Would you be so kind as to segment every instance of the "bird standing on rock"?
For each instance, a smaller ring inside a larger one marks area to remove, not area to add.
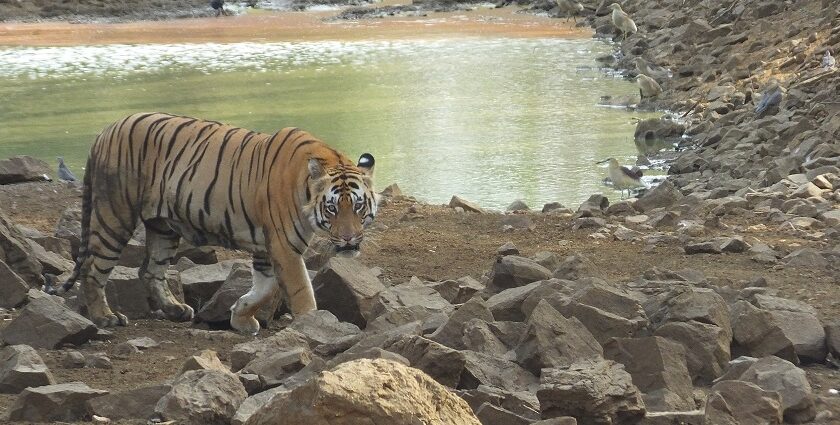
[[[556,0],[557,5],[561,13],[563,13],[571,16],[576,24],[576,15],[584,10],[584,6],[580,3],[576,1],[570,0]]]
[[[609,6],[612,10],[612,22],[614,26],[622,32],[623,36],[622,40],[626,40],[628,33],[632,34],[637,32],[637,27],[635,23],[628,14],[624,12],[618,3],[613,3]]]
[[[830,50],[826,50],[822,59],[822,60],[821,64],[823,68],[828,69],[834,69],[836,65],[836,60],[831,54]]]
[[[761,99],[755,109],[755,118],[762,118],[765,114],[776,110],[782,101],[785,93],[785,91],[776,80],[772,80],[770,84],[762,93]]]
[[[642,100],[649,97],[654,97],[658,95],[663,91],[660,85],[652,78],[644,74],[638,74],[636,78],[638,86],[639,86],[640,96]]]
[[[642,170],[635,167],[632,169],[620,165],[615,158],[608,158],[602,161],[596,163],[599,164],[608,162],[608,175],[613,184],[613,187],[620,190],[623,198],[624,194],[624,190],[628,190],[628,198],[630,195],[630,190],[636,188],[646,186],[641,182]]]
[[[58,167],[57,174],[60,180],[72,182],[78,180],[75,176],[69,169],[64,162],[63,157],[57,157],[58,163]]]

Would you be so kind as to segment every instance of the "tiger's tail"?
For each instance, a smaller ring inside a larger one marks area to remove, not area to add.
[[[91,179],[94,172],[93,167],[93,161],[90,157],[87,162],[83,182],[81,229],[80,243],[73,272],[66,282],[57,288],[50,286],[46,287],[46,292],[52,294],[60,295],[67,292],[73,288],[76,282],[82,274],[82,268],[89,256],[88,247],[90,228],[90,224],[92,209],[92,190]]]

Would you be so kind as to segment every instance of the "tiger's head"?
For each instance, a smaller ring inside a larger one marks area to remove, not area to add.
[[[364,229],[372,223],[377,211],[377,198],[374,192],[372,179],[375,160],[371,154],[365,152],[355,166],[351,162],[328,165],[321,159],[313,158],[309,159],[309,188],[312,195],[308,207],[310,221],[313,229],[327,235],[340,256],[352,257],[358,255],[363,236]]]

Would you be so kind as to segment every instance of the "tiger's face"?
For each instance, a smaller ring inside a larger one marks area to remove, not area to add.
[[[377,200],[373,188],[372,178],[374,165],[374,157],[366,153],[361,156],[357,165],[340,165],[333,167],[326,167],[317,159],[310,159],[309,163],[311,200],[309,217],[314,230],[327,235],[335,247],[337,255],[351,257],[358,255],[363,236],[364,229],[372,223],[377,211]]]

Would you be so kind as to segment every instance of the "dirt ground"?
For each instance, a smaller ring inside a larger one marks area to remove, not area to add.
[[[825,322],[835,319],[840,301],[840,278],[833,272],[764,266],[749,259],[749,254],[685,255],[679,246],[666,246],[646,250],[642,244],[590,237],[590,229],[572,230],[569,217],[535,213],[527,213],[535,225],[534,230],[503,231],[502,219],[505,215],[460,213],[444,206],[419,204],[410,199],[387,202],[377,217],[373,230],[368,233],[360,259],[369,266],[381,267],[384,278],[395,284],[405,282],[413,275],[428,280],[453,279],[468,275],[478,279],[492,267],[499,246],[510,240],[526,256],[541,251],[553,252],[562,258],[573,253],[586,255],[594,265],[592,274],[611,282],[631,281],[653,267],[675,270],[692,269],[702,272],[713,284],[739,288],[755,277],[764,277],[770,287],[778,290],[780,296],[804,301],[815,307]],[[64,369],[59,365],[62,350],[39,350],[59,382],[82,381],[95,388],[117,391],[165,381],[174,377],[186,358],[198,350],[209,348],[217,351],[226,360],[231,346],[250,338],[225,331],[217,331],[212,341],[201,335],[191,335],[187,329],[201,325],[179,324],[163,321],[145,320],[131,323],[128,327],[115,329],[112,341],[86,345],[79,349],[84,352],[105,352],[113,360],[113,369]],[[0,187],[0,206],[14,222],[51,233],[62,209],[79,202],[78,190],[62,183],[33,183]],[[749,240],[755,238],[778,248],[790,250],[817,243],[774,231],[775,226],[766,222],[767,230],[753,231],[743,230],[747,224],[735,217],[722,220],[729,229],[715,231],[707,235],[741,233]],[[820,408],[832,411],[834,418],[840,418],[840,401],[827,390],[840,388],[840,372],[823,366],[807,366],[806,370],[817,395],[824,396]],[[160,347],[127,357],[112,356],[115,344],[145,335],[161,343]],[[4,410],[15,400],[13,395],[0,395],[0,411]],[[271,334],[275,329],[261,330],[261,338]]]

